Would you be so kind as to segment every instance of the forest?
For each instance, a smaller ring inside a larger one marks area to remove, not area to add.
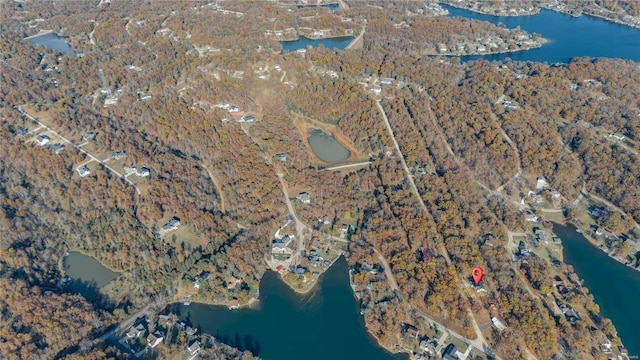
[[[526,264],[513,262],[506,232],[524,230],[524,216],[500,189],[514,179],[533,187],[529,180],[541,175],[570,203],[583,189],[609,200],[637,222],[640,218],[637,153],[640,130],[640,68],[631,61],[580,58],[562,66],[523,62],[449,61],[426,57],[408,43],[452,44],[483,33],[516,36],[516,32],[469,20],[405,15],[411,3],[381,9],[357,5],[331,13],[327,10],[294,10],[263,2],[219,2],[225,10],[244,13],[240,18],[200,2],[103,4],[88,2],[56,2],[54,6],[10,1],[0,3],[0,82],[0,116],[0,214],[0,319],[0,353],[17,358],[122,358],[117,349],[93,342],[108,328],[151,301],[160,304],[173,300],[178,282],[209,272],[203,299],[220,304],[235,296],[244,300],[257,292],[273,234],[289,215],[279,175],[292,196],[307,191],[313,199],[312,207],[294,203],[297,218],[309,226],[325,215],[331,219],[331,232],[347,221],[354,226],[346,256],[350,264],[379,263],[378,252],[389,265],[401,296],[395,296],[387,278],[376,282],[376,291],[390,298],[392,306],[378,307],[375,297],[361,297],[367,328],[384,345],[395,346],[401,324],[419,311],[470,338],[475,338],[473,314],[492,314],[507,323],[508,331],[484,333],[488,343],[503,359],[525,359],[527,351],[542,359],[569,352],[575,358],[593,358],[601,334],[616,340],[615,328],[600,312],[591,295],[576,290],[568,295],[567,303],[587,309],[589,321],[572,324],[554,313],[550,295],[552,271],[571,277],[574,271],[563,263],[557,269],[537,257]],[[307,27],[357,29],[367,19],[364,48],[338,52],[320,47],[301,54],[280,54],[280,43],[263,35],[265,30]],[[327,172],[309,151],[299,122],[328,126],[341,134],[369,164],[352,170]],[[121,275],[94,296],[75,295],[57,285],[64,276],[63,258],[69,250],[82,251]],[[59,155],[32,140],[37,125],[15,109],[19,106],[68,139],[79,142],[85,132],[96,131],[96,139],[82,148],[105,159],[118,150],[126,153],[125,159],[97,162],[69,145]],[[65,37],[80,56],[63,55],[21,39],[48,28]],[[484,283],[484,294],[466,290],[469,270],[479,265],[495,275]],[[215,105],[228,101],[259,120],[249,125],[222,121],[233,116]],[[119,169],[147,166],[152,175],[127,183],[105,166]],[[368,78],[392,78],[394,86],[384,86],[384,97],[372,96],[361,84]],[[156,236],[161,225],[173,215],[181,219],[182,229],[166,236]],[[223,281],[230,276],[243,279],[246,289],[228,290]],[[629,139],[619,144],[602,137],[614,131]],[[267,80],[253,76],[261,68],[274,69],[276,63],[283,71],[270,70]],[[81,179],[75,169],[86,162],[92,172]],[[518,104],[516,111],[503,106],[502,98]],[[364,287],[370,279],[359,275],[353,282]],[[108,95],[117,97],[116,105],[104,106]],[[273,161],[275,154],[287,154],[286,162]],[[616,5],[633,11],[633,4],[621,1]],[[412,24],[411,30],[393,25],[402,21]],[[353,24],[342,23],[341,16],[353,16]],[[167,357],[178,349],[164,344]],[[151,100],[140,101],[140,93],[152,94]],[[611,219],[623,229],[633,224]],[[198,53],[205,45],[219,50]]]

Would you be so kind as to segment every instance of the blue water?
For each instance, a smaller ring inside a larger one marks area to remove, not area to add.
[[[297,5],[298,8],[312,7],[316,7],[319,6],[327,8],[332,11],[334,11],[341,8],[339,3],[332,3],[330,4],[315,5],[305,4]]]
[[[329,38],[317,39],[312,39],[302,36],[300,36],[298,40],[290,41],[281,41],[281,42],[283,48],[282,53],[291,52],[301,49],[306,49],[308,46],[317,47],[321,45],[329,49],[342,50],[355,38],[351,36]]]
[[[69,54],[67,53],[75,54],[74,49],[61,37],[54,33],[51,33],[39,36],[28,39],[30,43],[42,45],[46,47],[60,52],[64,55]]]
[[[584,285],[594,297],[595,301],[600,307],[602,315],[611,319],[623,343],[629,351],[629,355],[640,355],[640,332],[637,331],[637,327],[640,322],[640,312],[637,305],[640,298],[640,272],[632,269],[618,262],[591,244],[581,233],[577,233],[573,225],[565,226],[554,224],[554,232],[562,239],[563,247],[564,261],[574,267],[574,271],[584,280]]]
[[[480,55],[465,56],[460,59],[466,61],[482,58],[490,61],[497,60],[503,60],[507,58],[520,61],[534,61],[552,63],[558,62],[567,63],[571,58],[584,56],[595,57],[622,58],[640,62],[640,29],[614,23],[596,17],[582,16],[577,18],[550,10],[542,9],[539,14],[530,16],[504,17],[480,14],[470,11],[443,5],[449,12],[450,17],[458,16],[490,22],[497,25],[502,22],[508,29],[519,27],[530,34],[537,33],[549,41],[540,48],[504,54]]]

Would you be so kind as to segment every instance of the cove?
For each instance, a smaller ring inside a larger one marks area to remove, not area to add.
[[[313,47],[317,47],[321,45],[328,49],[332,49],[343,50],[353,41],[354,37],[350,36],[337,37],[316,39],[312,39],[304,36],[300,36],[298,40],[288,41],[280,41],[283,48],[281,53],[292,52],[302,49],[305,49],[309,46]]]
[[[394,355],[381,348],[367,332],[349,283],[347,261],[341,256],[322,277],[314,290],[308,294],[298,295],[279,279],[277,273],[270,271],[263,276],[260,285],[260,297],[259,308],[251,308],[236,310],[229,310],[225,307],[191,303],[188,307],[178,303],[170,306],[168,310],[177,314],[184,321],[230,345],[244,350],[248,350],[266,360],[362,359],[377,360],[409,359],[406,355]]]
[[[42,45],[53,50],[61,52],[64,55],[69,54],[67,53],[75,54],[75,52],[71,46],[61,37],[54,33],[45,34],[27,39],[30,43]]]
[[[588,56],[593,57],[622,58],[640,62],[640,29],[614,23],[600,18],[588,16],[573,17],[565,14],[541,8],[540,14],[528,16],[506,17],[487,15],[449,6],[441,5],[449,11],[449,17],[457,16],[490,22],[496,25],[502,23],[508,28],[512,29],[518,26],[530,34],[537,33],[549,41],[541,47],[523,51],[499,54],[462,56],[460,60],[465,61],[483,59],[490,61],[501,61],[509,58],[515,61],[532,61],[552,63],[568,63],[571,58]]]
[[[328,163],[343,161],[349,158],[351,154],[350,151],[345,148],[331,135],[327,134],[320,130],[316,129],[311,132],[308,141],[315,155],[321,160]]]
[[[581,233],[577,233],[573,225],[566,226],[554,224],[553,230],[561,238],[563,245],[564,262],[572,266],[580,278],[584,280],[584,285],[594,297],[595,301],[600,307],[602,315],[611,319],[630,355],[640,355],[640,334],[637,330],[637,326],[640,322],[640,312],[637,308],[640,297],[640,272],[632,269],[611,258],[605,253],[590,243]]]

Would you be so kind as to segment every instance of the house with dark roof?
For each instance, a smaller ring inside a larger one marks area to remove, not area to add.
[[[177,230],[181,224],[180,219],[175,216],[174,215],[167,223],[162,226],[161,231],[165,233],[170,231]]]
[[[83,165],[79,167],[78,166],[77,171],[80,177],[84,177],[90,174],[91,171],[90,170],[86,165]]]
[[[125,151],[118,151],[114,153],[112,157],[114,160],[118,160],[124,158],[126,155]]]
[[[187,347],[187,351],[188,350],[190,355],[193,356],[194,356],[199,353],[201,348],[200,343],[199,341],[194,341],[192,344]]]
[[[146,167],[141,167],[141,168],[136,170],[136,175],[140,177],[148,177],[150,174],[150,169]]]
[[[163,335],[158,332],[151,334],[147,337],[147,343],[149,347],[153,348],[155,347],[163,341]]]
[[[36,139],[37,143],[42,146],[46,145],[50,140],[51,140],[49,136],[45,135],[39,135]]]
[[[301,193],[296,196],[296,199],[300,201],[304,204],[310,204],[311,202],[311,198],[309,194],[305,192]]]
[[[53,144],[49,147],[51,151],[55,153],[55,154],[59,154],[64,148],[64,145],[61,143],[55,143],[57,144]]]
[[[89,131],[87,132],[85,132],[82,136],[82,140],[85,141],[93,140],[96,138],[97,134],[97,132]]]

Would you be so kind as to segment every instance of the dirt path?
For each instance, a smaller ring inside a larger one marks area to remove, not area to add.
[[[220,199],[220,204],[221,210],[224,214],[226,212],[225,201],[223,192],[220,184],[209,168],[202,163],[200,165],[205,169],[213,183],[218,194]]]

